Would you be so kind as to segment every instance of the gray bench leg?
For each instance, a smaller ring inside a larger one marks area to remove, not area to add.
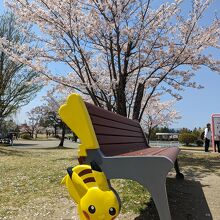
[[[174,166],[176,173],[176,179],[184,179],[184,175],[180,172],[178,161],[176,158],[174,165]]]
[[[150,192],[157,209],[160,219],[161,220],[171,220],[171,218],[168,201],[167,197],[166,186],[166,179],[163,180],[159,179],[154,179],[156,180],[151,179],[147,184],[142,183],[149,191]]]

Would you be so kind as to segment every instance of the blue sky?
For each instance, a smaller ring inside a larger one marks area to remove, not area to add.
[[[197,90],[197,89],[187,89],[183,92],[181,94],[184,98],[176,104],[176,110],[179,111],[183,118],[178,121],[170,127],[177,128],[186,127],[192,129],[195,127],[204,127],[206,123],[211,121],[211,113],[220,113],[220,77],[217,73],[213,72],[206,68],[201,68],[197,73],[195,79],[198,83],[204,86],[204,89]],[[26,121],[26,112],[38,105],[41,101],[41,97],[45,94],[45,90],[43,90],[37,94],[36,98],[27,105],[22,108],[16,117],[16,121],[20,123]],[[203,19],[202,23],[205,24],[209,23],[212,17],[214,12],[220,17],[220,0],[214,0],[212,5],[207,11]],[[212,50],[214,57],[220,58],[219,50]],[[3,2],[4,1],[0,0],[0,12],[2,12],[3,6]],[[186,0],[185,7],[187,10],[188,5],[192,1]]]

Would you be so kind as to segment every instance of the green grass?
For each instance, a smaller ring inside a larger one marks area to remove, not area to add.
[[[76,154],[77,154],[76,150],[68,149],[63,150],[57,149],[22,149],[17,150],[9,147],[0,147],[0,165],[1,169],[0,182],[0,219],[11,219],[19,213],[26,212],[37,213],[42,214],[39,212],[52,213],[57,207],[57,202],[64,197],[72,203],[72,202],[67,192],[66,188],[59,183],[66,174],[66,167],[77,165]],[[121,213],[125,213],[129,211],[136,213],[145,207],[145,203],[150,199],[150,195],[142,186],[135,182],[128,180],[112,180],[112,185],[119,194],[123,205]],[[43,210],[38,201],[46,201],[47,205]]]
[[[0,165],[1,169],[0,184],[0,219],[8,216],[9,218],[16,214],[24,207],[28,205],[28,203],[33,203],[38,198],[48,197],[52,201],[67,194],[65,192],[65,188],[60,185],[60,182],[66,173],[66,169],[68,166],[76,164],[76,160],[72,160],[74,150],[12,150],[12,148],[0,147],[0,158],[1,156]]]
[[[150,195],[146,189],[135,181],[127,180],[119,179],[121,180],[112,180],[111,182],[113,187],[118,193],[121,199],[122,204],[122,208],[121,212],[124,213],[131,211],[136,214],[140,212],[140,210],[144,209],[146,206],[146,202],[149,202],[150,200]]]

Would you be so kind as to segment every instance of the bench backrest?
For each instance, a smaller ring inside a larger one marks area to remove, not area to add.
[[[85,103],[93,125],[95,132],[100,148],[104,155],[109,156],[113,156],[125,153],[143,149],[149,147],[141,127],[138,121],[132,120],[114,113],[93,105],[89,103]]]

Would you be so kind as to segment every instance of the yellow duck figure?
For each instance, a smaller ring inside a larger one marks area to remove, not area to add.
[[[75,202],[77,203],[78,207],[78,212],[81,220],[112,220],[116,218],[119,213],[120,207],[119,198],[115,191],[110,187],[104,174],[99,166],[94,162],[92,162],[91,165],[78,165],[72,169],[72,167],[67,169],[68,174],[63,178],[62,183],[66,185],[70,195]]]

